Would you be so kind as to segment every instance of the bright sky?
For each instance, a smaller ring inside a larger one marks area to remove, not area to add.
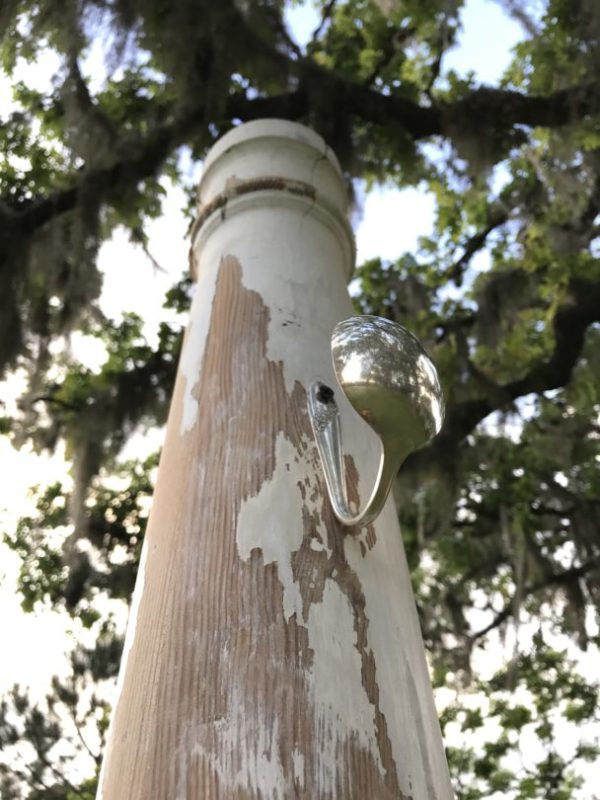
[[[152,336],[164,313],[161,308],[164,293],[187,269],[187,223],[181,212],[184,201],[182,191],[171,188],[167,194],[162,219],[149,224],[150,251],[165,272],[155,270],[142,250],[131,245],[123,232],[118,232],[101,249],[100,264],[105,276],[101,302],[104,311],[111,317],[119,317],[123,311],[135,311],[145,319],[148,336]],[[35,696],[41,697],[47,689],[52,675],[63,671],[66,651],[71,647],[73,636],[81,637],[80,628],[62,615],[45,610],[25,615],[20,609],[15,582],[19,564],[17,556],[0,544],[0,637],[5,644],[0,665],[0,695],[16,682],[28,685]],[[362,218],[355,227],[359,263],[376,255],[391,260],[416,249],[418,238],[432,231],[434,205],[432,197],[417,188],[398,191],[383,187],[372,190],[362,204]],[[444,57],[443,68],[465,75],[472,69],[483,83],[495,83],[511,60],[511,49],[523,35],[518,24],[506,16],[499,3],[491,0],[468,0],[462,15],[463,30],[455,48]],[[0,481],[0,530],[10,530],[31,504],[27,496],[30,485],[47,483],[53,474],[65,472],[60,454],[50,457],[34,456],[26,450],[15,452],[5,439],[0,438],[0,460],[4,475],[10,475],[10,481]],[[290,25],[299,43],[307,42],[319,20],[309,6],[295,7],[288,15]],[[21,78],[31,85],[42,88],[57,67],[50,57],[46,63],[24,69]],[[0,76],[0,109],[8,107],[11,97],[8,81]],[[1,399],[12,400],[18,393],[18,384],[14,381],[1,389]],[[94,352],[80,348],[82,357],[94,361]]]

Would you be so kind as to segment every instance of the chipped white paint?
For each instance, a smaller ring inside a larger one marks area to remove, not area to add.
[[[305,782],[305,759],[303,754],[296,749],[292,750],[292,756],[294,775],[294,781],[301,789],[304,788]]]
[[[345,189],[335,160],[315,135],[293,124],[275,121],[248,124],[223,138],[207,161],[201,188],[201,203],[208,203],[229,183],[265,175],[285,176],[317,186],[316,201],[263,191],[229,200],[225,209],[206,221],[194,246],[200,276],[225,255],[234,255],[241,264],[244,287],[258,293],[270,312],[266,358],[282,363],[286,387],[291,393],[297,381],[306,388],[317,377],[335,386],[329,351],[329,336],[334,325],[353,311],[345,286],[352,264],[352,246],[341,218]],[[298,487],[306,475],[314,479],[314,464],[280,435],[276,444],[276,470],[257,495],[244,503],[238,519],[236,537],[239,556],[246,561],[255,547],[261,549],[265,563],[276,563],[283,590],[283,614],[287,620],[295,613],[297,621],[306,626],[314,659],[309,681],[321,729],[327,732],[314,746],[322,755],[319,760],[321,792],[335,778],[336,744],[354,734],[379,763],[373,707],[367,697],[361,681],[361,666],[350,604],[333,579],[327,580],[322,602],[311,605],[307,620],[303,618],[302,599],[292,571],[292,555],[300,547],[303,499]],[[363,556],[359,538],[348,537],[344,548],[350,565],[359,577],[365,599],[368,647],[374,655],[380,710],[384,715],[402,792],[416,800],[449,800],[452,796],[396,514],[391,499],[375,525],[376,545]],[[369,495],[379,459],[379,443],[338,392],[346,452],[351,452],[359,468],[359,492],[362,497]],[[326,535],[309,543],[314,551],[325,547]],[[262,787],[268,795],[270,783]]]
[[[199,411],[198,402],[194,395],[194,391],[201,369],[210,321],[210,314],[218,272],[217,265],[212,264],[210,268],[205,268],[197,278],[197,284],[190,313],[190,321],[186,333],[179,366],[179,370],[185,381],[180,431],[182,435],[191,430],[195,425]]]
[[[335,386],[329,343],[331,332],[337,321],[354,313],[345,285],[353,269],[354,241],[346,219],[347,191],[336,158],[317,135],[297,124],[276,120],[251,122],[229,133],[208,155],[199,191],[201,207],[209,203],[233,182],[272,175],[309,184],[315,188],[315,199],[275,190],[263,190],[232,198],[203,223],[192,244],[198,279],[190,329],[198,335],[184,352],[188,414],[182,432],[194,424],[197,405],[193,392],[204,347],[202,340],[212,306],[216,272],[223,256],[235,256],[241,265],[243,287],[258,293],[269,311],[266,357],[282,365],[286,387],[291,393],[297,380],[306,388],[316,377]],[[379,444],[369,428],[360,421],[356,426],[355,413],[342,395],[338,397],[343,424],[353,428],[348,451],[362,460],[358,486],[362,496],[369,495],[379,462]]]
[[[345,539],[345,554],[349,564],[360,576],[365,600],[365,613],[369,621],[368,642],[377,665],[377,678],[380,695],[379,705],[385,714],[393,754],[401,781],[401,789],[407,796],[432,800],[446,800],[453,797],[435,708],[416,609],[394,504],[391,497],[375,524],[376,544],[364,558],[358,541],[351,536]],[[407,723],[411,732],[407,736]]]
[[[300,454],[283,434],[279,433],[276,443],[275,461],[276,466],[271,480],[264,482],[258,495],[247,500],[242,506],[237,520],[236,541],[239,556],[245,561],[249,560],[253,549],[261,549],[265,565],[275,563],[278,567],[278,575],[283,587],[283,605],[284,617],[288,621],[295,613],[299,622],[304,622],[300,588],[293,578],[292,555],[299,550],[304,534],[302,514],[290,514],[291,499],[290,493],[298,492],[292,507],[297,508],[302,499],[300,487],[307,473],[307,460],[305,455]],[[310,502],[307,498],[307,508]]]
[[[245,702],[234,686],[231,705],[232,713],[218,722],[215,728],[217,747],[209,751],[198,741],[190,749],[190,759],[197,757],[209,767],[209,771],[218,775],[221,792],[232,792],[243,789],[250,796],[262,796],[271,800],[288,800],[289,776],[285,775],[279,756],[278,745],[280,734],[278,721],[259,717],[261,709],[257,709],[259,724],[244,712]],[[181,788],[184,792],[183,797],[187,798],[185,778],[188,759],[184,758],[180,770],[184,778]]]
[[[261,550],[265,565],[276,563],[283,588],[283,612],[287,621],[296,613],[296,620],[307,628],[308,643],[313,659],[311,670],[306,676],[316,717],[319,740],[315,744],[319,757],[318,786],[325,797],[336,791],[338,747],[353,737],[382,769],[376,741],[375,710],[366,695],[362,682],[362,664],[357,645],[353,610],[348,600],[334,580],[326,580],[321,602],[312,604],[305,620],[300,585],[293,579],[292,558],[301,546],[303,538],[303,509],[310,514],[318,511],[322,503],[321,496],[311,500],[311,487],[306,487],[304,480],[307,475],[314,475],[314,452],[312,448],[299,451],[280,433],[277,439],[275,468],[271,479],[263,484],[259,493],[245,502],[239,513],[236,534],[238,553],[243,560],[248,560],[254,548]],[[324,544],[314,537],[310,545],[319,550],[328,550]],[[325,540],[326,533],[321,522],[318,534]],[[273,790],[272,784],[263,784],[263,790]]]
[[[266,140],[259,135],[265,132],[265,121],[257,121],[231,132],[233,145],[228,139],[222,152],[219,143],[207,158],[199,191],[201,206],[210,203],[229,183],[264,176],[279,176],[313,185],[317,192],[317,200],[274,190],[233,197],[204,223],[193,244],[197,274],[197,285],[180,366],[186,382],[180,433],[184,434],[193,428],[199,411],[194,391],[201,367],[220,260],[225,255],[235,255],[241,264],[245,288],[258,292],[270,311],[267,351],[268,359],[283,364],[286,387],[291,392],[296,380],[301,379],[305,385],[318,374],[333,378],[328,349],[322,347],[340,316],[331,299],[336,296],[346,315],[353,313],[344,286],[353,266],[354,242],[345,214],[346,190],[336,158],[317,135],[292,123],[269,121],[270,136]],[[312,363],[307,361],[306,354],[314,347]]]
[[[349,600],[334,580],[326,580],[322,602],[311,605],[308,622],[309,646],[313,651],[313,662],[311,670],[311,686],[318,722],[318,730],[322,733],[317,744],[318,751],[322,754],[319,760],[319,785],[327,796],[329,791],[334,793],[339,745],[355,735],[364,751],[370,753],[383,776],[383,772],[376,740],[375,709],[368,699],[362,681],[362,664],[354,628],[354,614]]]
[[[267,355],[270,360],[282,363],[287,390],[292,391],[296,379],[306,383],[315,377],[315,371],[323,367],[329,376],[330,371],[328,347],[323,348],[341,309],[346,316],[351,310],[345,286],[353,268],[354,242],[346,217],[347,191],[335,156],[317,135],[293,123],[273,120],[251,123],[233,132],[219,143],[207,159],[200,187],[200,203],[209,204],[227,186],[244,181],[266,177],[298,182],[314,188],[315,197],[292,194],[281,189],[263,190],[231,198],[203,224],[193,244],[199,274],[225,254],[237,257],[242,267],[244,287],[259,293],[270,312]]]
[[[247,561],[255,548],[261,551],[265,564],[277,564],[279,578],[283,587],[283,614],[288,621],[294,613],[298,622],[306,627],[308,634],[308,646],[312,654],[312,667],[306,677],[317,722],[315,747],[320,756],[318,760],[318,787],[325,797],[335,794],[340,745],[351,739],[357,741],[365,752],[369,752],[383,774],[376,738],[375,710],[366,695],[362,680],[362,666],[354,623],[354,613],[349,601],[334,580],[326,580],[322,600],[311,604],[307,620],[304,616],[300,587],[293,577],[292,558],[301,546],[303,537],[303,509],[310,514],[318,511],[322,503],[321,496],[311,500],[311,487],[306,487],[304,480],[307,475],[314,475],[314,448],[298,450],[280,433],[277,439],[275,468],[271,479],[263,484],[259,493],[245,502],[239,513],[236,534],[238,554]],[[313,537],[310,546],[317,550],[327,550],[324,543]],[[274,791],[274,784],[264,782],[262,791]],[[322,539],[327,539],[321,522],[317,530]],[[260,726],[256,726],[260,736],[263,732]]]
[[[350,742],[382,776],[391,769],[380,740],[389,738],[401,793],[413,800],[451,800],[452,796],[397,519],[391,498],[374,526],[375,538],[367,543],[365,532],[344,542],[345,557],[356,578],[355,590],[361,595],[354,609],[336,568],[327,578],[321,573],[322,592],[305,605],[291,565],[304,537],[303,513],[319,521],[323,498],[315,492],[320,474],[312,441],[301,442],[299,449],[281,432],[275,443],[275,463],[271,477],[239,509],[235,532],[237,553],[246,562],[258,548],[265,564],[275,564],[283,595],[281,617],[304,628],[308,653],[302,678],[308,692],[307,720],[314,720],[314,739],[286,753],[287,770],[281,764],[281,747],[290,742],[290,731],[283,731],[259,697],[241,696],[240,681],[232,673],[224,715],[200,723],[210,726],[211,737],[201,737],[192,725],[179,739],[176,753],[168,754],[177,776],[173,797],[188,798],[188,770],[198,759],[217,780],[221,796],[233,796],[240,789],[244,796],[286,800],[298,790],[310,797],[339,798],[340,755]],[[301,126],[279,121],[250,123],[226,135],[207,159],[201,190],[201,203],[207,204],[235,182],[268,176],[298,181],[315,186],[315,198],[265,188],[232,198],[204,221],[193,243],[198,283],[180,366],[185,382],[179,435],[191,431],[201,413],[194,392],[201,372],[219,266],[225,256],[234,256],[241,266],[243,287],[257,293],[270,313],[265,357],[282,365],[286,389],[306,388],[317,377],[335,387],[329,344],[332,327],[353,311],[345,285],[352,269],[353,247],[344,216],[345,188],[337,163],[319,138]],[[379,442],[338,391],[345,447],[358,466],[360,496],[369,495],[379,461]],[[331,557],[329,538],[321,521],[309,544],[316,562]],[[125,652],[133,644],[137,606],[142,599],[144,570],[141,566]],[[235,379],[257,389],[248,364],[237,364]],[[375,664],[375,690],[368,696],[364,683],[367,662]],[[190,475],[211,467],[195,454],[190,459]],[[127,659],[125,655],[119,682],[125,678]],[[224,474],[228,474],[228,451],[225,447]],[[360,626],[356,610],[364,598]],[[185,635],[195,635],[192,620]],[[190,441],[177,438],[182,448]],[[274,662],[274,670],[288,667]],[[157,672],[157,681],[169,678]],[[356,641],[359,628],[364,641]]]

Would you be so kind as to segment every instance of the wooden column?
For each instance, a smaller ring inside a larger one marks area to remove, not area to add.
[[[353,312],[346,286],[353,267],[354,245],[346,214],[346,191],[335,156],[315,133],[299,125],[273,119],[245,124],[226,135],[208,155],[200,188],[199,216],[193,235],[192,261],[197,287],[179,369],[119,679],[119,690],[98,795],[106,800],[272,800],[383,799],[448,800],[452,795],[397,518],[391,500],[376,523],[362,529],[344,529],[332,515],[307,413],[307,388],[316,377],[335,387],[329,344],[332,326]],[[338,394],[352,491],[356,503],[369,495],[379,451],[373,434]]]

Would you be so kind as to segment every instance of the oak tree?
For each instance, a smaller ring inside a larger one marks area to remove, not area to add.
[[[299,45],[286,23],[284,0],[61,0],[4,0],[0,12],[0,56],[14,99],[0,114],[0,372],[26,376],[26,388],[16,408],[4,408],[1,433],[44,452],[63,442],[72,465],[72,482],[52,481],[36,490],[37,509],[3,537],[21,559],[19,588],[26,611],[43,604],[73,616],[94,633],[95,646],[74,648],[70,679],[56,678],[45,704],[36,705],[18,687],[0,705],[0,791],[5,798],[92,798],[109,711],[105,688],[116,676],[122,631],[108,600],[126,604],[133,586],[157,456],[126,463],[119,454],[133,431],[165,422],[191,288],[186,269],[165,298],[166,316],[154,342],[146,339],[139,315],[109,320],[100,307],[99,247],[121,228],[136,246],[147,248],[147,222],[160,216],[167,182],[186,188],[192,219],[194,194],[183,163],[198,162],[217,138],[238,123],[268,116],[296,120],[316,129],[340,157],[349,188],[358,196],[370,185],[415,186],[435,196],[435,232],[394,263],[378,258],[359,265],[352,284],[357,310],[401,321],[424,340],[441,373],[448,406],[441,436],[406,462],[397,478],[396,497],[435,687],[456,693],[441,713],[458,798],[577,798],[583,763],[597,758],[598,688],[577,667],[580,652],[597,649],[600,593],[600,6],[590,0],[500,0],[524,31],[510,65],[495,87],[444,68],[444,57],[457,41],[463,0],[316,0],[320,18],[308,43]],[[24,63],[34,64],[50,52],[58,65],[49,91],[37,91],[18,78]],[[96,369],[77,362],[67,344],[75,333],[102,344],[105,361]],[[89,56],[94,47],[105,53],[104,75],[90,75]],[[81,781],[81,768],[86,752],[89,775]]]

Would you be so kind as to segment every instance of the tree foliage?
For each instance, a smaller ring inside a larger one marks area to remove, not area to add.
[[[306,46],[299,46],[286,26],[283,0],[178,0],[5,0],[0,9],[0,57],[14,97],[0,120],[0,372],[27,374],[27,388],[15,412],[0,419],[2,433],[42,451],[63,442],[73,465],[73,484],[39,487],[36,511],[4,537],[21,559],[20,588],[25,610],[46,604],[67,612],[96,634],[96,648],[74,651],[72,682],[55,681],[46,704],[37,709],[19,689],[0,708],[0,743],[11,756],[0,764],[2,797],[91,798],[108,708],[94,687],[115,677],[120,633],[105,604],[127,599],[133,585],[156,457],[137,463],[119,461],[122,447],[136,429],[163,424],[173,382],[191,284],[184,274],[164,300],[172,321],[161,324],[155,344],[145,340],[140,317],[107,320],[99,303],[102,279],[97,260],[99,248],[118,227],[145,248],[148,222],[160,216],[166,181],[186,186],[183,156],[198,162],[218,137],[238,123],[267,116],[299,120],[320,132],[340,157],[349,186],[417,186],[436,197],[435,230],[415,251],[390,264],[378,258],[358,266],[353,285],[357,309],[401,321],[424,339],[442,375],[448,405],[441,436],[403,465],[397,485],[401,522],[435,685],[457,696],[441,713],[457,794],[463,800],[487,797],[565,799],[578,797],[582,763],[597,758],[598,686],[577,671],[578,653],[599,646],[600,506],[600,7],[590,0],[505,0],[501,5],[521,23],[524,34],[502,79],[492,88],[443,68],[460,28],[461,0],[316,0],[321,19]],[[19,70],[50,53],[58,65],[49,91],[36,91],[19,79]],[[106,357],[97,370],[79,364],[66,344],[75,332],[101,343]],[[512,656],[493,670],[481,667],[483,654],[502,651],[499,641],[512,642]],[[87,780],[72,778],[79,742],[93,760]],[[106,75],[93,80],[86,65],[98,46],[105,52]]]

